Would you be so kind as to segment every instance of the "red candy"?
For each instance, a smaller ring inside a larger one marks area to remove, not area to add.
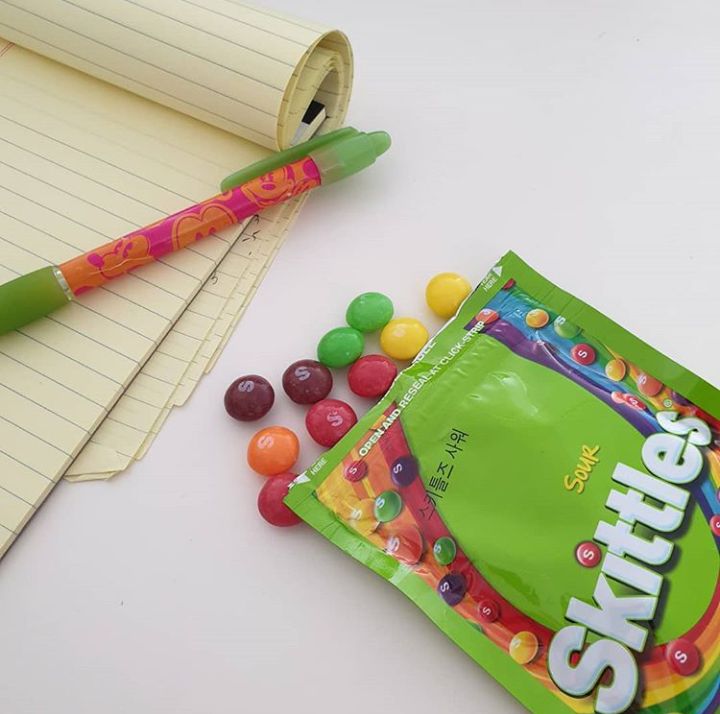
[[[282,378],[283,388],[290,399],[299,404],[313,404],[327,397],[333,386],[332,374],[328,368],[316,360],[306,359],[294,362],[286,369]]]
[[[699,669],[700,663],[700,655],[695,645],[688,640],[680,638],[668,643],[665,655],[670,666],[679,674],[685,676],[689,676],[695,673]]]
[[[711,517],[709,523],[710,527],[712,531],[715,536],[720,537],[720,514],[716,514]]]
[[[597,544],[591,541],[580,542],[575,551],[575,556],[579,564],[587,568],[595,567],[600,563],[601,555],[601,550]]]
[[[625,404],[637,410],[642,411],[647,409],[647,405],[641,400],[634,395],[617,391],[611,392],[611,397],[613,401],[619,404]]]
[[[424,542],[421,534],[417,527],[413,526],[407,526],[399,529],[389,534],[386,541],[385,552],[391,555],[399,561],[408,565],[415,565],[421,559],[424,549]]]
[[[643,401],[639,399],[635,396],[631,394],[623,394],[623,401],[629,406],[635,409],[642,411],[647,409],[647,405]]]
[[[237,379],[228,387],[224,399],[225,409],[230,416],[241,421],[252,421],[260,419],[268,413],[274,402],[274,390],[266,379],[258,375],[247,375]]]
[[[478,604],[477,609],[479,619],[484,622],[489,623],[495,622],[499,618],[500,610],[498,603],[496,601],[489,598],[482,598]]]
[[[358,460],[353,462],[344,469],[344,477],[351,482],[359,482],[367,475],[368,471],[367,462]]]
[[[378,397],[384,394],[388,389],[397,375],[397,368],[393,361],[382,355],[372,354],[361,357],[353,364],[348,373],[348,381],[351,391],[361,397]]]
[[[502,289],[505,290],[509,290],[513,288],[515,286],[516,282],[514,279],[510,279],[503,285]]]
[[[573,360],[579,364],[585,366],[591,365],[596,359],[596,352],[590,345],[583,343],[574,345],[570,353]]]
[[[332,399],[324,399],[311,407],[306,416],[306,427],[311,437],[321,446],[330,447],[337,443],[357,421],[357,417],[351,406],[343,401]]]
[[[289,490],[290,483],[296,478],[296,473],[286,472],[268,478],[258,494],[257,505],[261,516],[270,524],[281,527],[286,527],[298,524],[301,520],[283,501]]]

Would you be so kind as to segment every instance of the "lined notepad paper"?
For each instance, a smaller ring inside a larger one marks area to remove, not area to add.
[[[325,105],[327,130],[342,122],[350,92],[351,64],[349,45],[342,34],[226,0],[71,0],[0,0],[0,75],[0,282],[69,258],[215,193],[223,176],[289,142],[313,98]],[[4,552],[63,474],[79,480],[112,476],[144,454],[173,406],[185,403],[202,374],[211,367],[277,251],[302,199],[267,212],[115,281],[20,331],[0,337],[0,554]]]

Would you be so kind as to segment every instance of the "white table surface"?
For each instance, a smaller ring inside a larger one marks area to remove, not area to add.
[[[423,304],[424,283],[434,272],[456,269],[476,281],[510,247],[555,282],[585,299],[706,379],[720,384],[720,333],[717,328],[720,222],[720,6],[715,2],[530,0],[400,1],[275,0],[276,7],[341,27],[350,35],[356,54],[356,82],[349,122],[364,129],[387,128],[395,145],[373,170],[313,196],[214,371],[204,380],[187,406],[173,414],[147,458],[111,482],[59,486],[0,565],[0,711],[7,714],[298,712],[360,714],[375,710],[419,714],[523,711],[522,707],[447,639],[401,594],[306,527],[274,530],[258,518],[254,502],[262,480],[244,465],[244,446],[253,429],[226,418],[221,401],[226,385],[242,373],[261,372],[278,385],[287,363],[313,354],[319,334],[341,322],[346,304],[358,292],[377,289],[391,294],[399,312],[439,325]],[[302,428],[303,412],[280,393],[268,422]],[[319,451],[304,440],[300,466],[308,467]],[[348,392],[338,377],[340,398]]]

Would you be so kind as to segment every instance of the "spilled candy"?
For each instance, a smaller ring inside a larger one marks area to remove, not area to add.
[[[294,466],[299,454],[299,441],[295,433],[286,427],[278,426],[270,426],[255,433],[248,444],[247,451],[247,459],[249,467],[261,475],[271,476],[288,471]]]
[[[286,527],[298,524],[302,520],[283,502],[289,491],[290,485],[297,475],[291,472],[268,476],[259,493],[257,503],[259,513],[269,524],[281,527]]]
[[[286,369],[282,378],[283,389],[292,401],[299,404],[313,404],[327,397],[333,387],[333,378],[329,369],[318,361],[309,359],[304,359],[295,362]]]
[[[381,332],[380,340],[381,348],[388,356],[398,360],[411,360],[417,355],[428,340],[429,335],[424,325],[414,318],[397,318],[390,321]]]
[[[237,379],[228,387],[224,399],[225,408],[228,414],[239,421],[254,421],[262,418],[269,412],[274,402],[274,391],[268,380],[258,375],[247,375]]]
[[[348,383],[352,392],[359,396],[371,398],[383,395],[388,389],[397,375],[397,367],[391,360],[382,355],[370,354],[360,358],[353,364],[348,373]]]
[[[360,357],[364,348],[364,339],[361,332],[351,327],[339,327],[329,331],[320,340],[317,347],[318,360],[327,367],[340,368],[350,365]]]
[[[446,272],[435,275],[426,286],[426,301],[431,310],[440,317],[447,318],[453,316],[463,301],[470,293],[472,288],[469,282],[457,273]]]
[[[348,325],[363,333],[373,332],[381,329],[389,322],[393,315],[394,309],[392,301],[386,295],[376,292],[368,292],[355,297],[346,310],[346,318]]]
[[[352,407],[344,401],[333,399],[325,399],[313,405],[307,413],[305,421],[308,432],[313,439],[319,444],[326,447],[331,447],[341,439],[357,421],[357,417]]]

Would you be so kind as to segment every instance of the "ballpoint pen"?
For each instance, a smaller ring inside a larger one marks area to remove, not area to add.
[[[0,335],[18,328],[63,306],[82,293],[227,227],[238,223],[267,208],[281,203],[318,186],[329,184],[369,166],[390,147],[390,136],[382,130],[365,134],[348,126],[277,153],[225,178],[217,195],[56,266],[48,266],[0,285]]]

